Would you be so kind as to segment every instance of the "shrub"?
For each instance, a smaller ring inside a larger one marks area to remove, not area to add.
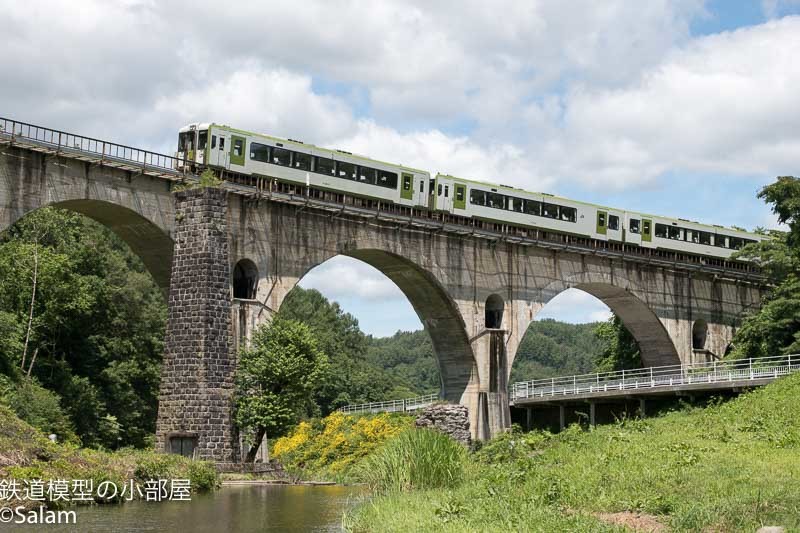
[[[449,437],[437,431],[425,429],[410,429],[390,440],[361,463],[358,469],[358,476],[373,489],[382,492],[394,492],[433,488],[449,488],[457,486],[463,480],[467,458],[467,451],[462,445]]]
[[[55,393],[39,385],[34,379],[24,378],[12,386],[5,384],[5,397],[8,404],[18,417],[47,435],[55,433],[60,441],[77,442],[72,423],[61,407],[61,398]]]
[[[192,490],[199,492],[205,492],[214,490],[219,487],[220,483],[219,476],[213,464],[205,461],[191,461],[188,467],[189,478],[191,482]]]

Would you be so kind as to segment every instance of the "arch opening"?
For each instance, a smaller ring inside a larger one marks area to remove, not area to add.
[[[487,299],[485,305],[485,327],[488,329],[502,329],[504,306],[504,301],[498,294],[491,294]]]
[[[708,329],[707,323],[704,319],[699,319],[694,322],[692,329],[692,350],[706,350],[706,345]]]
[[[248,259],[241,259],[236,264],[233,270],[232,276],[233,298],[237,299],[252,300],[256,298],[258,286],[259,275],[258,269],[254,262]]]
[[[306,291],[316,289],[330,300],[340,302],[359,319],[357,324],[365,329],[370,344],[367,358],[369,363],[383,365],[397,386],[381,397],[360,399],[364,401],[377,401],[435,393],[451,402],[458,403],[475,371],[472,351],[463,321],[455,304],[433,276],[406,258],[382,250],[358,249],[331,258],[301,273],[298,287]],[[283,312],[294,298],[296,287],[283,299],[278,312]],[[339,403],[362,403],[350,395]],[[377,376],[374,383],[384,378]],[[401,321],[395,327],[393,320]]]

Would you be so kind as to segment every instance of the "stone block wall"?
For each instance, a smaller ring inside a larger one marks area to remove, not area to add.
[[[470,430],[469,415],[467,407],[459,404],[435,404],[426,408],[416,419],[415,424],[418,427],[428,428],[437,430],[449,436],[467,446],[471,445],[471,437]]]
[[[230,275],[227,220],[227,202],[225,190],[205,188],[175,192],[175,243],[170,284],[168,319],[159,400],[156,442],[158,451],[172,452],[171,437],[179,437],[194,444],[194,458],[215,461],[218,465],[240,462],[238,439],[232,421],[232,398],[236,360],[232,344]]]

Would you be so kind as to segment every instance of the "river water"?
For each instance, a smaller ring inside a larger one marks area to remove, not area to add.
[[[363,498],[364,491],[355,487],[329,486],[250,485],[225,487],[211,494],[193,495],[191,501],[148,503],[137,501],[111,506],[69,507],[76,512],[76,526],[30,526],[17,529],[21,531],[161,532],[183,532],[208,533],[278,531],[310,531],[319,532],[340,531],[343,512],[351,508]]]

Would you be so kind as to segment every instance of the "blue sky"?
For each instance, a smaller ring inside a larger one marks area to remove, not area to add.
[[[461,2],[457,17],[445,3],[391,0],[327,2],[276,0],[220,11],[218,2],[199,0],[190,3],[144,0],[28,1],[0,0],[0,22],[6,30],[0,68],[9,75],[0,86],[0,115],[166,152],[174,151],[177,130],[186,123],[213,121],[366,154],[380,159],[635,210],[742,227],[775,226],[775,219],[754,194],[778,175],[797,175],[800,162],[800,106],[796,105],[800,76],[800,0],[603,0],[510,0]],[[313,270],[300,285],[318,288],[358,318],[364,331],[381,336],[421,326],[409,304],[389,280],[365,265],[340,257]],[[607,308],[589,296],[571,290],[551,302],[539,315],[579,322],[607,317]]]

